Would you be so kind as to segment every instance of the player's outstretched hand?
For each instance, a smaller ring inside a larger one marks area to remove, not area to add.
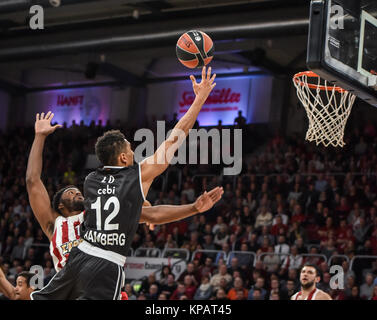
[[[214,83],[215,78],[217,74],[213,74],[211,78],[211,67],[209,67],[207,72],[206,73],[206,68],[205,65],[202,69],[202,79],[200,83],[197,83],[195,78],[193,75],[189,75],[193,85],[193,89],[196,96],[199,96],[205,99],[207,99],[207,98],[214,87],[215,87],[216,83]]]
[[[206,211],[212,208],[214,204],[220,200],[224,192],[223,188],[221,187],[217,187],[208,192],[204,192],[201,196],[198,197],[194,204],[197,210],[201,213]]]
[[[35,134],[44,135],[42,136],[47,136],[55,131],[57,128],[62,127],[61,125],[57,124],[54,126],[51,125],[51,122],[54,116],[54,114],[50,111],[45,115],[43,111],[40,115],[39,112],[36,116],[35,129]]]

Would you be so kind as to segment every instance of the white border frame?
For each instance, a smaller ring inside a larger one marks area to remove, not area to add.
[[[359,47],[358,60],[357,71],[359,72],[367,77],[375,76],[373,75],[368,71],[366,70],[362,67],[364,43],[365,21],[367,21],[377,28],[377,19],[367,12],[363,10],[362,9],[361,18],[360,34]]]

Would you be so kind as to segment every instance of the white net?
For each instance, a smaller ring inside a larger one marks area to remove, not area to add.
[[[316,142],[317,145],[322,144],[326,147],[330,145],[343,147],[346,143],[343,141],[345,126],[355,100],[356,96],[340,88],[330,84],[326,80],[322,80],[319,76],[309,71],[296,74],[293,78],[293,82],[297,90],[298,97],[305,108],[309,121],[309,127],[306,134],[306,140]]]

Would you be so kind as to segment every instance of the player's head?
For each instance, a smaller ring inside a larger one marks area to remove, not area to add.
[[[320,274],[318,268],[313,264],[306,264],[301,268],[300,277],[300,282],[303,289],[308,289],[316,285],[320,280]]]
[[[30,283],[31,279],[35,274],[28,272],[22,272],[17,275],[15,291],[16,300],[29,300],[30,298],[30,294],[34,291],[33,287],[31,287]]]
[[[95,145],[95,150],[97,157],[101,163],[105,166],[128,166],[133,165],[134,159],[134,153],[131,148],[131,144],[126,140],[124,135],[118,130],[112,130],[105,132],[103,136],[99,137]]]
[[[81,192],[77,187],[71,185],[63,188],[56,192],[53,198],[53,209],[58,213],[64,216],[70,216],[74,212],[80,212],[84,210],[84,200],[83,196]]]

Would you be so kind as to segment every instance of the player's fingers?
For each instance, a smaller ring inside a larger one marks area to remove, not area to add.
[[[197,83],[196,82],[196,80],[194,76],[192,75],[190,75],[190,78],[193,84]]]
[[[56,125],[52,127],[55,129],[60,128],[63,126],[59,124]]]
[[[40,118],[42,121],[44,118],[44,112],[42,112]]]
[[[219,187],[216,187],[210,191],[209,192],[210,195],[215,194],[219,189]]]
[[[206,68],[207,67],[203,66],[202,71],[202,80],[204,80],[206,75]]]
[[[211,85],[211,89],[213,89],[216,85],[216,83],[214,83]]]
[[[210,80],[210,84],[212,84],[215,79],[216,75],[216,74],[217,73],[213,74]]]
[[[210,80],[211,72],[211,67],[209,67],[207,71],[207,80]]]
[[[40,120],[39,119],[39,113],[37,113],[36,116],[36,121]]]
[[[220,190],[215,190],[217,191],[212,194],[211,195],[211,199],[213,199],[213,200],[219,197],[221,193],[220,194]]]
[[[49,111],[46,115],[46,119],[49,120],[51,113],[51,111]]]

